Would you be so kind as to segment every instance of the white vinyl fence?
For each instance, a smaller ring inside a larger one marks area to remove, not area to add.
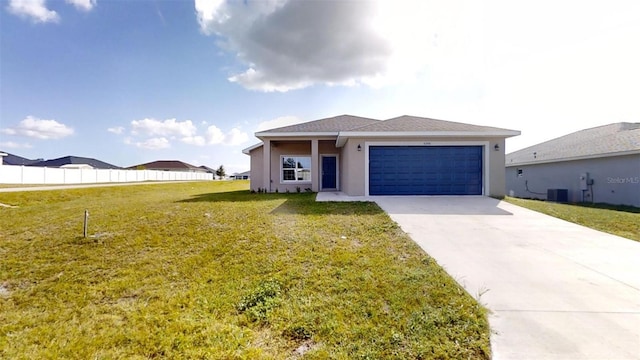
[[[0,165],[0,184],[74,184],[97,183],[124,182],[163,181],[213,180],[213,174],[209,173],[171,171],[143,170],[99,169],[78,169],[56,168],[22,166],[4,165]]]

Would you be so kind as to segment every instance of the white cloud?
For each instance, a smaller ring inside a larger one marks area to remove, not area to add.
[[[215,35],[220,48],[236,57],[238,63],[227,79],[249,89],[263,91],[287,91],[321,84],[329,86],[355,86],[364,85],[376,88],[403,83],[410,83],[426,77],[427,81],[450,88],[466,84],[467,80],[477,81],[475,74],[484,66],[483,39],[484,20],[483,3],[465,0],[444,4],[425,0],[312,1],[278,0],[253,2],[211,1],[197,0],[196,13],[203,33]]]
[[[28,148],[32,148],[32,145],[28,143],[18,143],[10,141],[6,142],[0,142],[0,147],[4,148],[8,148],[17,149],[23,148],[27,149]]]
[[[72,5],[77,8],[76,9],[87,12],[91,10],[96,4],[96,0],[65,0],[67,3]]]
[[[162,121],[150,118],[132,121],[130,131],[131,136],[124,139],[125,143],[131,145],[135,145],[141,148],[154,149],[158,149],[170,147],[172,141],[177,140],[185,144],[197,146],[216,145],[229,145],[233,146],[242,144],[248,140],[249,135],[238,128],[233,128],[229,131],[225,133],[221,129],[214,125],[210,125],[202,132],[193,124],[191,120],[179,121],[175,119],[169,119]],[[125,129],[121,127],[108,128],[111,133],[121,134],[125,132]],[[135,139],[146,137],[150,138],[148,140],[141,142]],[[207,121],[201,124],[207,124]]]
[[[420,39],[428,34],[422,33],[424,21],[406,21],[419,18],[414,14],[419,1],[407,1],[396,7],[405,10],[398,14],[394,23],[385,23],[383,28],[378,20],[386,16],[379,1],[279,1],[246,2],[196,1],[195,6],[201,29],[205,34],[215,34],[222,39],[221,47],[234,54],[246,69],[229,77],[229,81],[236,82],[249,89],[264,91],[285,91],[302,88],[318,83],[332,85],[352,85],[377,81],[381,84],[381,78],[391,73],[389,66],[396,57],[395,37],[405,36],[411,28],[411,47],[405,45],[404,50],[410,49],[414,53],[425,46]],[[397,31],[398,26],[407,31]]]
[[[226,134],[224,143],[227,145],[233,146],[240,145],[248,141],[249,137],[246,133],[237,128],[233,128]]]
[[[147,149],[152,150],[156,150],[168,148],[171,146],[169,140],[163,137],[158,137],[160,138],[152,138],[145,140],[147,141],[140,142],[136,142],[135,145],[139,148]]]
[[[203,146],[207,143],[206,142],[205,138],[202,136],[191,136],[187,137],[182,137],[181,141],[187,144],[199,146]]]
[[[22,17],[30,18],[33,22],[37,23],[58,22],[59,18],[58,14],[54,11],[48,9],[45,4],[45,0],[10,0],[6,10],[13,14]]]
[[[295,116],[283,116],[270,120],[259,123],[255,131],[256,132],[287,126],[304,122],[303,120]]]
[[[33,116],[28,116],[20,122],[18,126],[11,128],[7,128],[0,130],[0,132],[10,135],[15,135],[29,137],[39,139],[59,139],[73,134],[74,130],[71,128],[54,120],[39,119]]]
[[[141,133],[150,136],[173,137],[171,136],[188,137],[194,136],[197,132],[197,128],[193,124],[191,120],[187,120],[180,122],[175,119],[169,119],[162,121],[151,118],[146,118],[141,120],[134,120],[131,122],[132,134],[136,135]]]
[[[125,128],[121,126],[117,126],[119,127],[112,127],[107,129],[107,131],[116,134],[122,134],[124,132]]]
[[[215,145],[219,144],[233,146],[239,145],[245,143],[249,138],[248,134],[244,132],[237,128],[232,128],[229,132],[225,133],[220,129],[214,125],[208,127],[206,134],[206,143],[210,145]]]
[[[199,23],[203,32],[210,34],[209,30],[209,24],[216,22],[223,22],[227,20],[229,16],[222,12],[223,10],[222,6],[225,0],[195,0],[195,6]]]
[[[221,144],[224,142],[225,136],[221,130],[217,127],[214,125],[212,125],[207,128],[206,135],[206,139],[208,144]]]

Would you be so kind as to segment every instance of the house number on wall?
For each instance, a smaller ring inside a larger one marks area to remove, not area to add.
[[[432,143],[428,142],[424,142],[423,145],[429,145]]]

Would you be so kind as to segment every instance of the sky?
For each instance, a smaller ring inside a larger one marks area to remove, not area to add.
[[[183,1],[55,0],[2,0],[0,12],[0,150],[25,157],[50,159],[71,155],[94,158],[124,167],[157,160],[177,160],[216,168],[221,164],[231,173],[249,170],[249,158],[241,150],[258,142],[255,131],[345,114],[382,119],[410,115],[518,130],[523,134],[506,140],[507,153],[582,129],[618,122],[640,122],[640,1],[628,1],[519,1],[515,0],[459,1],[400,0],[392,1],[208,0]]]

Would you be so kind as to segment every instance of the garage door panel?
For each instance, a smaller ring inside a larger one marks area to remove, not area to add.
[[[369,194],[374,195],[478,195],[482,194],[482,146],[370,146],[369,151]]]

